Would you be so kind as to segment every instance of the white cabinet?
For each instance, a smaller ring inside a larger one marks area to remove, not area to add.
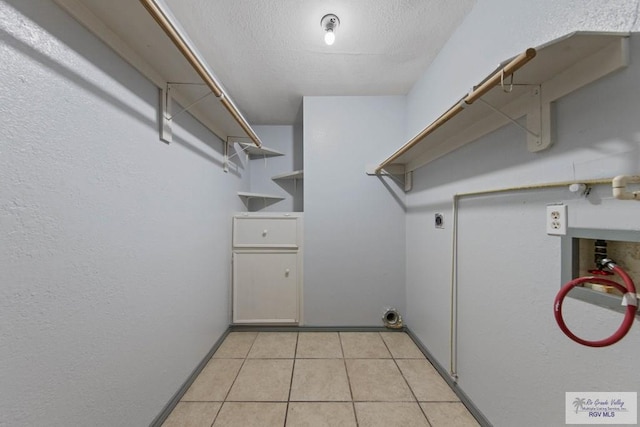
[[[233,310],[234,318],[234,323],[298,323],[298,314],[297,252],[262,252],[234,251],[234,306]]]
[[[302,215],[298,213],[266,214],[243,213],[233,217],[233,324],[298,324],[300,315],[302,255]]]

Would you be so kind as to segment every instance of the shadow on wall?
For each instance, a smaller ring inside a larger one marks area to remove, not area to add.
[[[87,80],[67,66],[56,61],[25,43],[4,30],[0,28],[0,38],[9,46],[31,58],[39,63],[44,67],[50,69],[60,76],[102,99],[124,112],[128,115],[135,118],[146,126],[157,128],[157,123],[150,119],[100,87]],[[91,62],[96,66],[108,72],[103,65],[108,65],[109,61],[101,60],[97,57]],[[130,84],[125,86],[142,99],[146,98],[140,93],[140,88]],[[110,73],[111,77],[120,73]],[[50,32],[55,35],[57,36],[57,32]],[[66,40],[62,40],[66,44]]]
[[[284,190],[290,195],[294,197],[301,196],[303,183],[299,179],[293,180],[275,180],[274,182]]]
[[[220,167],[220,172],[223,173],[224,161],[224,142],[202,125],[192,115],[184,114],[177,118],[175,123],[179,125],[180,130],[174,132],[172,139],[173,143],[179,144],[191,152]],[[241,159],[241,157],[244,153],[236,148],[238,144],[231,144],[229,151],[229,156],[235,156],[231,161],[227,173],[231,174],[240,178],[245,167]],[[185,139],[177,135],[181,132],[188,132],[199,142],[204,144],[215,152],[217,156],[208,153]],[[161,111],[158,107],[158,120],[160,120]],[[159,141],[157,143],[164,143]]]
[[[558,158],[564,156],[567,160],[561,171],[554,167],[556,173],[562,172],[563,180],[603,178],[602,170],[611,169],[606,167],[608,161],[619,165],[621,159],[627,166],[619,173],[636,173],[640,158],[640,150],[638,136],[631,130],[631,126],[617,126],[598,123],[588,128],[575,130],[561,138],[549,149],[540,153],[527,152],[526,143],[521,130],[514,125],[508,125],[449,155],[459,158],[476,159],[472,162],[464,161],[464,167],[452,168],[447,157],[437,160],[425,167],[431,171],[415,171],[413,193],[466,181],[486,175],[497,175],[508,170],[515,170],[529,165],[529,175],[534,175],[535,167],[544,170],[548,158]],[[586,150],[599,155],[588,154],[591,159],[584,162],[573,162],[571,153],[579,150]],[[536,181],[531,183],[540,183],[548,181],[541,172]],[[630,124],[635,122],[630,110],[628,119]],[[510,183],[506,182],[494,188],[509,187]],[[611,107],[603,106],[602,111],[610,111]],[[605,121],[610,118],[608,114],[600,120]],[[611,103],[615,103],[616,96],[612,96]],[[613,140],[616,149],[610,148]],[[516,185],[529,183],[527,180]],[[593,115],[602,114],[595,111]],[[570,121],[575,119],[566,118]]]
[[[29,16],[30,11],[23,2],[8,0],[9,4],[18,11],[31,19],[53,36],[104,72],[142,100],[149,99],[149,95],[145,90],[152,84],[132,67],[128,65],[123,65],[122,61],[110,61],[110,56],[99,50],[85,48],[82,44],[86,42],[83,38],[71,37],[56,28],[47,28],[47,23],[41,22],[37,16]],[[4,30],[0,28],[0,39],[8,46],[20,52],[86,91],[105,101],[142,124],[155,130],[159,130],[159,114],[155,121],[146,116],[106,90],[83,77],[68,66],[55,60]],[[223,145],[221,140],[203,127],[204,126],[185,126],[189,129],[203,129],[195,137],[219,154],[220,159],[204,151],[182,138],[174,136],[173,141],[177,143],[206,160],[223,167]],[[194,120],[191,116],[185,115],[180,117],[181,121]],[[144,79],[147,85],[136,84],[138,79]],[[159,93],[158,101],[152,106],[159,111]],[[112,55],[117,55],[105,45],[105,49],[110,51]],[[239,171],[234,171],[235,175],[239,176]],[[136,75],[132,79],[132,70]],[[128,67],[129,71],[122,68]]]
[[[609,177],[607,171],[615,167],[617,173],[637,173],[640,162],[640,134],[637,130],[637,101],[640,97],[640,89],[637,84],[640,73],[640,33],[632,33],[630,40],[630,65],[625,68],[557,100],[552,106],[552,126],[554,145],[547,150],[537,153],[527,152],[525,132],[511,123],[415,171],[413,193],[472,179],[485,175],[496,176],[508,170],[525,170],[524,166],[528,165],[530,175],[536,169],[540,169],[536,183],[545,181],[544,170],[550,158],[566,157],[561,170],[556,162],[552,167],[557,176],[560,171],[564,179]],[[451,158],[462,159],[464,163],[457,167],[451,167]],[[506,187],[511,184],[505,183],[494,187]],[[520,124],[524,124],[524,119],[519,119]],[[608,168],[608,164],[616,165]]]
[[[398,195],[398,191],[404,191],[403,184],[396,182],[395,179],[389,176],[387,177],[379,175],[376,176],[388,191],[397,204],[401,207],[404,212],[407,212],[407,206],[404,200]],[[394,182],[392,184],[386,180],[388,179]]]
[[[259,211],[268,207],[281,201],[280,199],[275,199],[257,198],[253,198],[248,200],[247,205],[247,210],[251,212]]]

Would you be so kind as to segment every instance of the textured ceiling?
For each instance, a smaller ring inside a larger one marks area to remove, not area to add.
[[[164,0],[235,102],[252,124],[293,124],[305,95],[401,95],[407,93],[472,7],[476,0],[270,0]],[[327,13],[335,13],[341,21],[334,46],[325,46],[319,20]]]

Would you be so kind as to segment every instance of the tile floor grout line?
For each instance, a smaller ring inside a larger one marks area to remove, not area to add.
[[[226,403],[230,393],[244,365],[247,360],[248,355],[256,340],[259,333],[256,334],[250,345],[248,350],[243,359],[239,369],[235,376],[233,381],[228,390],[214,419],[212,423],[211,427],[215,424],[224,404]],[[226,340],[228,337],[224,339]],[[214,355],[215,357],[215,352]]]
[[[293,420],[288,418],[291,403],[302,404],[306,403],[315,404],[340,404],[347,408],[350,401],[356,427],[361,424],[356,411],[355,403],[378,404],[382,403],[411,404],[418,404],[427,426],[433,427],[434,425],[421,403],[432,405],[445,404],[442,409],[452,410],[454,404],[460,404],[460,400],[435,400],[429,399],[420,401],[417,397],[416,393],[409,382],[408,377],[414,371],[408,370],[406,374],[401,368],[406,363],[400,361],[417,360],[426,360],[422,358],[406,358],[401,357],[404,353],[411,354],[400,350],[405,349],[404,342],[393,339],[386,341],[384,337],[384,331],[376,331],[386,349],[391,356],[390,358],[346,358],[341,333],[336,331],[340,347],[341,357],[336,358],[316,357],[297,358],[301,335],[297,331],[293,348],[293,359],[278,357],[256,358],[248,358],[261,333],[256,333],[249,345],[244,358],[235,357],[219,359],[224,360],[241,360],[238,370],[222,400],[181,400],[181,402],[193,404],[220,404],[209,426],[213,427],[222,413],[223,406],[227,404],[236,403],[262,404],[269,405],[286,403],[280,408],[285,410],[283,427],[286,427],[288,421]],[[238,381],[239,376],[246,363],[251,360],[292,360],[292,365],[289,384],[288,395],[286,402],[281,400],[253,400],[229,401],[230,392]],[[293,400],[293,385],[295,372],[298,359],[303,360],[337,360],[342,359],[350,394],[350,400]],[[356,402],[354,398],[352,384],[347,365],[348,360],[374,360],[383,361],[391,359],[407,385],[410,391],[411,396],[407,396],[409,400],[391,401],[387,399],[379,400],[364,400]],[[399,351],[398,357],[393,356],[392,348]],[[215,352],[211,359],[215,358]],[[319,353],[311,353],[315,355]],[[431,362],[427,359],[427,363]]]
[[[233,381],[229,389],[225,395],[223,403],[226,402],[233,387],[238,378],[241,371],[248,359],[248,356],[256,341],[259,334],[260,333],[256,333],[256,335],[251,343],[247,352],[239,369],[235,376]]]
[[[217,411],[216,412],[215,416],[214,416],[210,426],[208,427],[213,427],[213,425],[215,422],[218,416],[221,411],[223,404],[223,402],[220,402],[220,405]]]
[[[217,411],[211,423],[210,427],[212,427],[220,413],[228,395],[236,380],[243,365],[246,360],[246,354],[244,358],[242,358],[243,361],[235,376],[233,381],[228,390],[222,402],[218,401],[206,401],[198,400],[200,401],[180,400],[183,402],[211,402],[220,403],[220,406]],[[227,359],[232,360],[242,359],[238,357],[234,358],[215,358],[215,352],[206,364],[208,364],[212,359],[223,360]],[[258,334],[257,332],[252,342],[247,352],[247,356]],[[220,348],[229,337],[228,335],[220,346]]]
[[[392,355],[392,359],[396,367],[400,373],[411,393],[414,398],[417,405],[421,412],[425,418],[429,427],[433,427],[427,416],[424,410],[420,404],[415,393],[413,389],[406,378],[402,370],[398,364],[396,359],[384,338],[380,332],[379,333],[381,338],[388,351]]]
[[[344,351],[342,343],[342,337],[340,332],[338,332],[338,338],[340,345],[343,363],[347,377],[347,381],[349,386],[352,407],[354,418],[356,422],[356,427],[359,427],[359,422],[358,417],[356,411],[354,398],[351,383],[351,381],[347,367],[346,361],[348,360],[344,356]]]
[[[286,427],[290,401],[291,397],[292,387],[295,368],[297,351],[299,340],[299,332],[296,332],[296,341],[294,349],[292,367],[290,382],[289,391],[286,404],[284,424],[283,427]]]
[[[426,360],[429,365],[433,366],[429,360],[425,358],[397,358],[393,357],[394,361],[398,367],[403,377],[407,383],[418,404],[420,409],[427,419],[429,426],[433,426],[426,412],[423,407],[420,403],[433,403],[437,404],[444,403],[463,403],[459,400],[424,400],[422,401],[418,399],[413,390],[413,389],[404,375],[404,373],[397,363],[397,359],[404,360]],[[444,380],[441,374],[436,370],[438,377]],[[451,387],[445,382],[445,383],[450,389]],[[382,340],[387,344],[383,337]]]

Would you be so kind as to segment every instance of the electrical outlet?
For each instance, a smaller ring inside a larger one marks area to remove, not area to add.
[[[566,235],[567,231],[567,205],[561,204],[554,205],[548,205],[546,212],[546,226],[547,234],[552,235]]]

